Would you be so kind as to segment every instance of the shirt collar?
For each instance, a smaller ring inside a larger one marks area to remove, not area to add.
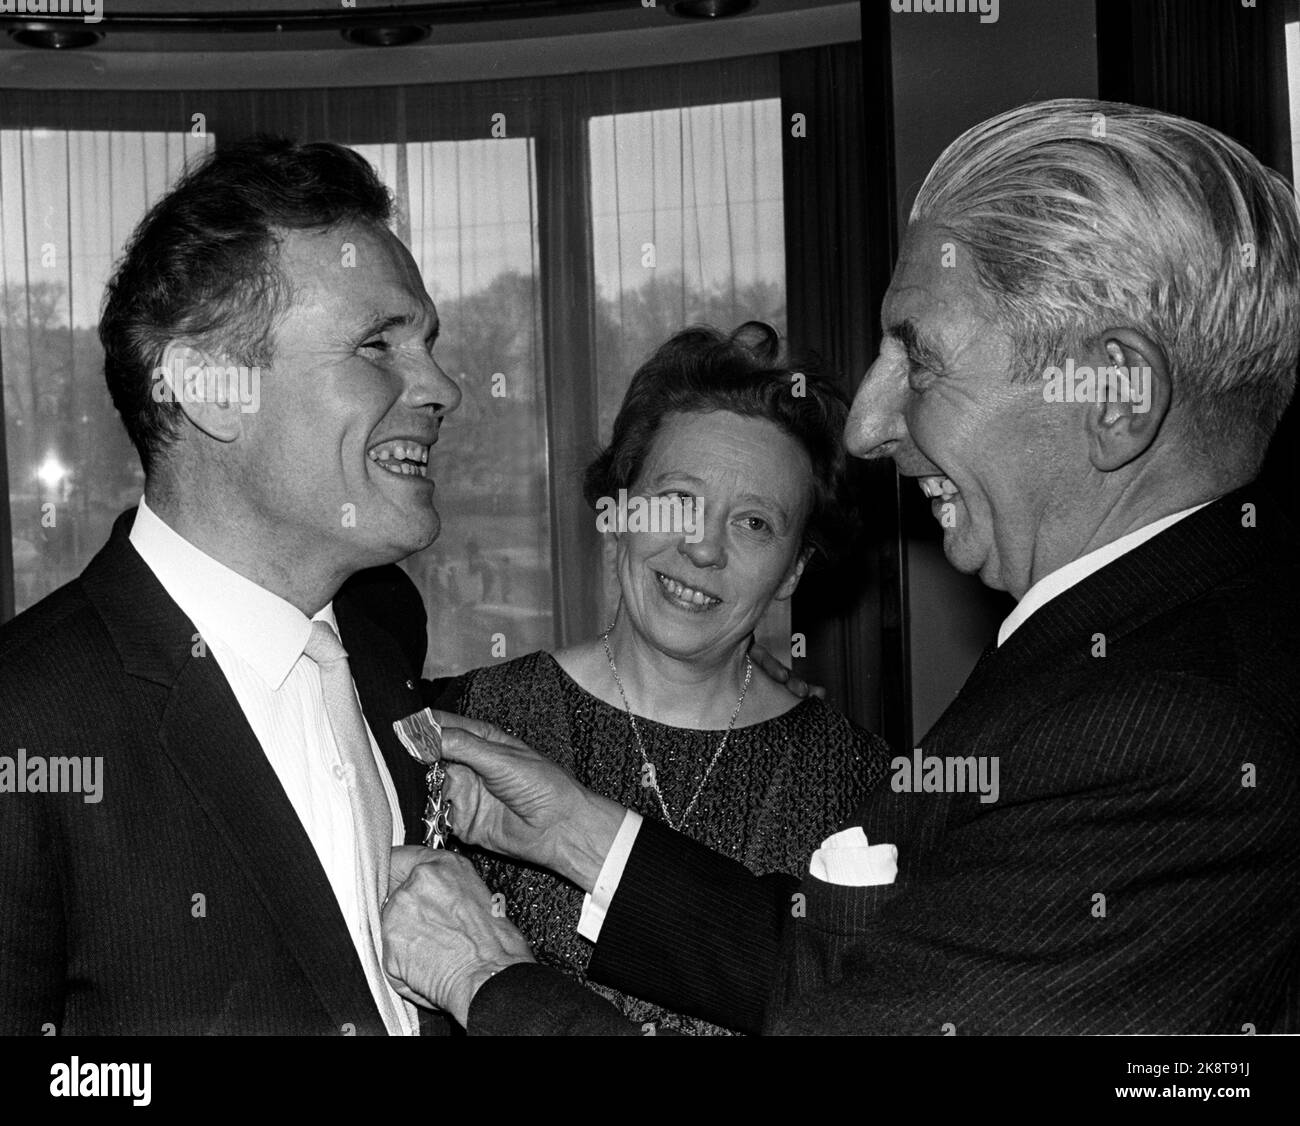
[[[1048,574],[1031,586],[999,628],[997,642],[999,647],[1036,611],[1048,602],[1096,572],[1211,502],[1207,501],[1163,517],[1082,556]]]
[[[130,542],[170,596],[195,625],[203,639],[218,640],[252,668],[272,690],[278,690],[304,652],[313,620],[325,620],[338,632],[331,601],[310,620],[292,604],[207,555],[175,531],[149,508],[142,496],[130,534]]]

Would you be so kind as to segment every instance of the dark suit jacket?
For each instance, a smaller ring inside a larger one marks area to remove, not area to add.
[[[871,842],[897,844],[900,866],[895,884],[865,889],[760,877],[657,824],[645,823],[603,926],[588,972],[593,979],[723,1024],[782,1033],[1166,1033],[1295,1031],[1300,1022],[1300,710],[1300,601],[1296,585],[1297,534],[1280,507],[1248,487],[1190,516],[1043,606],[999,649],[987,650],[958,696],[922,743],[927,756],[997,756],[1001,794],[986,805],[973,793],[904,793],[884,784],[855,818]],[[469,1020],[470,1033],[558,1031],[628,1032],[611,1010],[533,965],[499,973],[476,996]]]
[[[194,654],[196,631],[128,542],[134,511],[119,518],[108,543],[79,577],[0,629],[0,755],[103,756],[103,800],[87,805],[80,794],[0,794],[0,1032],[38,1034],[48,1025],[71,1034],[207,1033],[382,1034],[384,1029],[334,895],[305,831],[215,660]],[[422,838],[423,773],[396,741],[390,722],[423,706],[417,688],[424,643],[423,608],[408,579],[395,567],[360,573],[335,597],[335,611],[365,714],[389,765],[411,844]],[[401,645],[392,634],[395,624],[418,614]],[[439,1019],[425,1031],[446,1029]]]

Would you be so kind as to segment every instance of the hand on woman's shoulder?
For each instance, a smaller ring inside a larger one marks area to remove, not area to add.
[[[754,670],[745,710],[740,721],[747,726],[783,715],[802,704],[806,698],[792,691],[785,685],[772,678],[755,662]]]

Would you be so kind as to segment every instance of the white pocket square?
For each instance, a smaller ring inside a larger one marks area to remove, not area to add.
[[[854,827],[830,836],[814,854],[810,862],[810,876],[831,884],[858,887],[892,884],[896,880],[898,852],[897,847],[891,844],[869,845],[862,827]]]

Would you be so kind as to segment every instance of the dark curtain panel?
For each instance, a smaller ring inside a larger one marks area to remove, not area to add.
[[[1238,140],[1265,164],[1292,178],[1288,79],[1285,48],[1285,22],[1297,16],[1295,0],[1260,0],[1252,7],[1215,0],[1097,0],[1099,88],[1101,98],[1149,106],[1203,122]],[[1294,399],[1271,445],[1264,473],[1293,512],[1300,510],[1294,487],[1300,472],[1300,420]]]
[[[1218,0],[1097,0],[1099,88],[1101,98],[1150,106],[1197,120],[1228,134],[1250,149],[1260,160],[1290,177],[1290,135],[1284,33],[1287,4],[1278,0],[1261,0],[1254,6]]]
[[[537,174],[539,190],[539,242],[545,324],[545,367],[548,372],[567,373],[565,392],[547,397],[551,468],[555,483],[550,498],[555,564],[553,575],[557,645],[570,645],[598,634],[605,625],[598,600],[591,596],[600,583],[602,551],[581,493],[582,470],[598,445],[599,380],[595,361],[595,281],[593,273],[591,202],[585,113],[573,98],[553,101],[548,107],[549,121],[537,146]]]
[[[823,373],[834,378],[850,398],[877,351],[880,304],[888,284],[894,253],[889,47],[887,10],[882,4],[880,20],[865,12],[864,42],[785,54],[781,59],[789,339],[795,356],[815,356]],[[897,481],[891,462],[851,463],[862,542],[851,557],[829,574],[807,575],[794,599],[793,629],[806,638],[806,656],[795,662],[800,675],[826,686],[831,698],[858,722],[881,733],[896,749],[910,747],[910,713]]]

